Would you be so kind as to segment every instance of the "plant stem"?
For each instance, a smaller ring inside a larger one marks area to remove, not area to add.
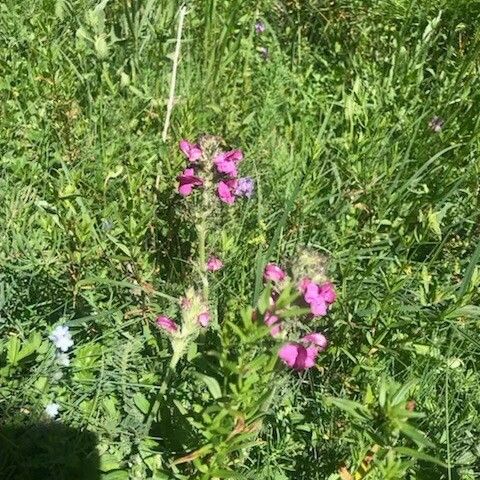
[[[199,274],[201,279],[202,285],[202,292],[204,300],[208,302],[209,296],[209,287],[206,266],[207,261],[206,256],[206,245],[207,229],[206,222],[204,219],[197,225],[198,245],[198,264]]]
[[[179,56],[180,56],[180,51],[182,34],[184,18],[186,14],[186,6],[182,5],[179,11],[179,16],[177,32],[176,43],[173,60],[172,75],[171,79],[169,97],[168,101],[166,114],[162,136],[162,140],[166,142],[169,127],[172,110],[174,105],[175,93],[176,79]]]
[[[158,392],[147,414],[146,423],[146,431],[149,432],[154,419],[159,409],[161,400],[165,395],[173,373],[179,360],[180,360],[180,356],[175,352],[174,352],[170,362],[165,376]]]

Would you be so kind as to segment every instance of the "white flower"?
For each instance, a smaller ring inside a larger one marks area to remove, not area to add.
[[[57,352],[56,357],[57,363],[61,366],[68,367],[70,364],[70,358],[67,353],[63,353]]]
[[[45,408],[45,412],[47,416],[53,419],[54,418],[59,414],[59,410],[60,406],[59,405],[55,403],[50,403],[52,404],[48,404]]]
[[[59,349],[63,352],[66,352],[74,343],[71,337],[68,326],[57,326],[52,332],[49,338],[55,345]]]
[[[59,381],[63,376],[63,372],[61,370],[57,370],[52,376],[53,380],[55,381]]]

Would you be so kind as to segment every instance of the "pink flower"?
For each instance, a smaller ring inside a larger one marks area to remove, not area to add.
[[[168,317],[164,316],[159,316],[156,320],[156,322],[157,326],[165,330],[170,333],[175,333],[178,329],[178,327],[176,323]]]
[[[285,272],[277,265],[273,263],[268,263],[270,264],[267,264],[264,270],[264,278],[266,281],[270,281],[279,282],[284,280],[286,276]]]
[[[320,286],[308,278],[304,278],[299,284],[299,288],[304,297],[305,302],[310,305],[311,313],[316,316],[323,316],[327,314],[328,306],[335,301],[336,295],[332,284],[328,282]]]
[[[192,144],[187,141],[188,140],[182,139],[179,143],[179,147],[182,152],[186,155],[190,162],[194,162],[198,160],[201,156],[202,155],[202,151],[199,145],[197,144]]]
[[[321,333],[315,332],[313,332],[301,338],[301,341],[306,342],[313,344],[318,347],[318,351],[325,351],[328,345],[328,341],[326,337]]]
[[[281,347],[278,354],[281,360],[288,366],[297,370],[304,370],[313,367],[315,364],[318,353],[318,348],[313,346],[305,347],[298,343],[287,343]]]
[[[234,192],[236,188],[237,181],[234,179],[229,179],[227,180],[223,180],[218,183],[217,190],[218,195],[221,201],[228,204],[233,204],[235,200]]]
[[[214,256],[212,256],[208,259],[207,264],[207,270],[210,271],[216,271],[220,270],[223,266],[223,262],[218,258]]]
[[[209,325],[210,319],[210,315],[208,311],[205,311],[198,316],[198,320],[199,324],[203,327],[207,327]]]
[[[233,177],[236,177],[238,173],[237,170],[237,165],[243,158],[243,152],[240,150],[234,150],[227,152],[223,152],[217,155],[213,160],[213,162],[216,166],[219,173],[224,173]]]
[[[179,182],[178,191],[182,196],[187,196],[191,194],[194,187],[203,185],[203,181],[199,177],[195,176],[194,168],[188,168],[183,171],[181,175],[176,178]]]

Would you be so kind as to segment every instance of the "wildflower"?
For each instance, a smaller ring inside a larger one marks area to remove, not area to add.
[[[304,370],[313,367],[315,364],[318,353],[318,348],[314,346],[306,347],[299,343],[290,342],[292,343],[287,343],[281,347],[278,354],[281,360],[288,366],[297,370]]]
[[[254,188],[254,180],[250,177],[243,177],[238,179],[238,183],[235,191],[235,195],[238,196],[244,196],[248,198],[251,198]]]
[[[179,182],[178,190],[179,194],[183,196],[187,196],[191,194],[194,187],[203,185],[203,181],[199,177],[195,176],[194,168],[188,168],[183,171],[181,175],[176,178]]]
[[[323,316],[327,314],[329,305],[335,301],[336,295],[333,286],[329,281],[320,286],[308,278],[304,278],[300,283],[299,288],[304,297],[305,302],[310,306],[311,313],[316,316]]]
[[[434,116],[430,121],[428,125],[431,130],[435,133],[439,133],[442,129],[445,122],[442,118],[438,116]]]
[[[257,34],[261,34],[265,32],[266,27],[264,22],[260,20],[258,20],[255,24],[255,31]]]
[[[264,278],[266,281],[270,281],[279,282],[284,280],[286,276],[285,272],[277,265],[273,263],[268,263],[270,264],[267,264],[264,270]]]
[[[59,415],[59,410],[60,406],[56,403],[52,403],[45,406],[45,414],[52,419]]]
[[[259,50],[260,55],[264,61],[267,61],[269,58],[269,51],[267,47],[260,47]]]
[[[207,264],[207,270],[210,271],[216,271],[220,270],[223,266],[223,262],[218,258],[214,256],[212,256],[208,259]]]
[[[70,364],[70,358],[68,354],[66,353],[59,353],[59,351],[56,355],[56,360],[59,365],[62,366],[68,367]]]
[[[59,381],[63,376],[63,372],[61,370],[57,370],[57,371],[53,373],[52,378],[55,381]]]
[[[160,316],[156,319],[156,323],[158,327],[163,329],[171,334],[177,332],[178,328],[177,324],[171,319],[169,317],[165,316]]]
[[[302,342],[308,342],[314,345],[319,348],[317,349],[320,351],[325,351],[328,345],[328,341],[326,337],[321,333],[315,332],[313,332],[301,338]]]
[[[233,192],[235,191],[237,184],[237,179],[229,179],[227,180],[223,180],[218,183],[217,190],[218,195],[221,201],[228,204],[233,204],[235,200],[235,196]]]
[[[209,325],[210,319],[210,315],[208,311],[205,311],[198,316],[198,322],[202,327],[206,327]]]
[[[73,346],[74,343],[70,334],[68,326],[59,326],[54,329],[49,337],[50,340],[54,343],[56,347],[63,352],[67,352],[69,348]]]
[[[223,152],[219,154],[214,157],[213,162],[216,166],[218,173],[224,173],[233,177],[236,177],[238,173],[237,170],[237,166],[240,161],[243,160],[243,152],[238,149],[227,152]]]
[[[189,141],[183,139],[179,143],[179,147],[181,151],[185,154],[190,162],[194,162],[201,158],[202,154],[202,150],[198,144],[192,144],[188,142]]]

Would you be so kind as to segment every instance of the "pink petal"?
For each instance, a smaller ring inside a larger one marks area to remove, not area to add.
[[[319,288],[318,285],[313,282],[309,282],[306,286],[305,292],[304,294],[304,298],[307,303],[310,303],[315,302],[321,299],[319,292]]]
[[[215,163],[218,172],[227,174],[231,176],[237,176],[238,174],[237,168],[235,163],[234,162],[225,160],[226,161],[222,161]]]
[[[193,184],[186,184],[182,185],[179,185],[178,189],[178,193],[183,196],[189,196],[193,191]]]
[[[268,326],[270,326],[277,322],[278,322],[279,318],[277,315],[274,315],[269,312],[266,312],[264,318],[264,323]]]
[[[272,337],[274,337],[278,336],[281,332],[283,328],[281,324],[280,323],[275,325],[270,329],[270,333]]]
[[[320,286],[319,291],[320,295],[324,298],[326,302],[330,304],[336,301],[336,293],[333,284],[330,282],[326,282]]]
[[[188,157],[189,161],[194,162],[200,158],[202,154],[202,151],[198,144],[192,144],[186,140],[184,140],[184,139],[179,142],[179,146],[182,152]]]
[[[243,154],[242,150],[238,149],[226,153],[228,159],[237,162],[239,162],[243,160]]]
[[[300,368],[304,369],[308,369],[312,367],[316,364],[316,358],[318,354],[318,350],[317,347],[310,346],[312,347],[306,347],[306,356],[304,360],[303,364]]]
[[[212,272],[215,271],[219,270],[223,267],[223,263],[219,258],[212,256],[208,259],[207,264],[207,270]]]
[[[313,332],[301,338],[302,341],[307,342],[313,343],[314,345],[318,347],[318,351],[325,351],[328,345],[328,341],[326,337],[321,333]]]
[[[287,365],[293,368],[299,352],[300,345],[293,343],[287,343],[281,347],[278,353],[281,360]]]
[[[310,309],[311,313],[315,316],[324,316],[327,314],[328,306],[327,308],[327,304],[321,297],[314,302],[310,303]]]
[[[277,265],[273,263],[268,263],[270,264],[267,264],[264,270],[264,278],[266,281],[270,281],[279,282],[284,280],[286,276],[285,272]]]
[[[178,329],[178,327],[176,323],[168,317],[164,316],[159,316],[156,320],[156,322],[157,326],[165,330],[170,333],[175,333]]]
[[[220,181],[218,184],[217,189],[218,195],[221,201],[228,204],[233,204],[235,200],[235,196],[232,194],[231,190],[228,185],[224,181]]]
[[[199,324],[203,327],[207,327],[209,325],[210,319],[210,315],[208,311],[202,313],[198,316],[198,320]]]

